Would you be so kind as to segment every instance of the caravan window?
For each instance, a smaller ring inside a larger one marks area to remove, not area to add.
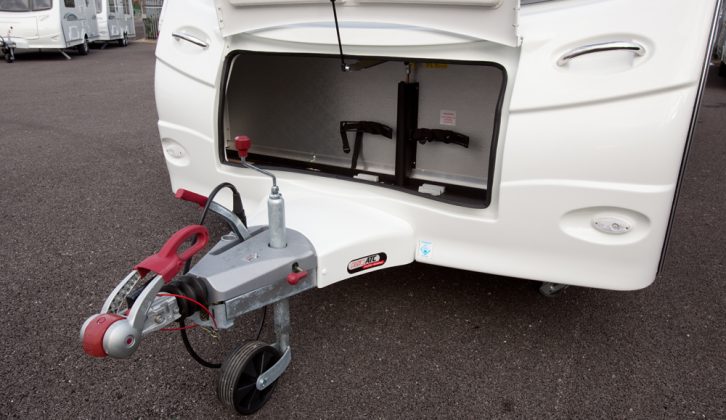
[[[33,3],[33,9],[34,11],[47,10],[52,8],[52,0],[34,0]]]
[[[108,0],[108,13],[114,13],[116,12],[114,0]]]
[[[64,4],[66,8],[75,8],[75,0],[64,0]]]
[[[124,0],[122,1],[123,5],[123,8],[124,14],[128,15],[129,13],[129,2],[128,0]]]
[[[21,12],[30,11],[29,0],[0,0],[0,11],[13,12]]]

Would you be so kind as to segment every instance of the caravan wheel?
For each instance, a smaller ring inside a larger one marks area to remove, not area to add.
[[[10,47],[3,47],[0,51],[3,55],[7,63],[12,63],[15,61],[14,48]]]
[[[84,37],[84,42],[76,47],[79,54],[82,55],[88,55],[89,51],[89,46],[88,39]]]

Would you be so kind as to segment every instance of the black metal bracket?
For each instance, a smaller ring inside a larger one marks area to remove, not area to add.
[[[436,129],[418,128],[412,131],[412,139],[422,144],[429,142],[442,142],[448,144],[455,144],[463,147],[468,148],[469,144],[469,136],[449,130]]]
[[[412,134],[418,125],[419,84],[415,82],[411,83],[403,82],[399,82],[398,87],[396,142],[395,173],[396,183],[399,186],[405,186],[408,180],[412,170],[416,165],[416,142],[411,141]]]
[[[369,121],[340,121],[340,130],[344,153],[349,153],[351,150],[347,134],[349,132],[354,132],[356,133],[351,166],[352,171],[356,169],[357,163],[362,146],[363,133],[365,133],[382,136],[391,139],[393,134],[392,128],[380,123]]]

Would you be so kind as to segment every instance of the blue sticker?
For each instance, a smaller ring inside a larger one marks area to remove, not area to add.
[[[419,256],[422,258],[429,258],[431,257],[433,244],[429,241],[419,241],[418,252]]]

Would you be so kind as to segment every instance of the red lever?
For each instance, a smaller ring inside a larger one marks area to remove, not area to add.
[[[183,189],[178,189],[175,194],[175,198],[191,202],[198,204],[200,207],[204,207],[208,201],[208,197],[199,194]]]
[[[251,141],[249,137],[244,135],[240,135],[235,137],[235,146],[239,154],[240,158],[246,158],[248,156],[248,152],[252,145]]]
[[[203,225],[190,225],[176,232],[168,239],[159,252],[146,258],[134,268],[143,276],[152,271],[162,276],[166,284],[169,283],[183,266],[185,262],[195,254],[206,246],[209,238],[208,230]],[[195,242],[180,255],[178,253],[179,249],[187,240],[193,238]]]
[[[298,272],[293,272],[287,275],[287,282],[291,285],[295,285],[302,279],[308,276],[308,272],[306,271],[302,271]]]

